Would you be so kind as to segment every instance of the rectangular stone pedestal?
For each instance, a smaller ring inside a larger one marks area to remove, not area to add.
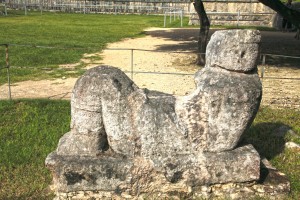
[[[178,194],[186,196],[194,195],[193,188],[203,185],[212,185],[218,183],[226,183],[231,182],[238,183],[259,180],[260,160],[259,155],[251,145],[248,145],[231,151],[216,153],[205,153],[194,155],[179,155],[167,161],[158,160],[154,161],[141,157],[137,157],[130,159],[116,155],[102,155],[93,157],[83,156],[61,156],[54,152],[49,155],[46,160],[46,166],[52,171],[53,179],[57,194],[64,194],[81,191],[93,191],[99,194],[108,196],[134,196],[144,194]],[[161,163],[160,167],[156,163]]]

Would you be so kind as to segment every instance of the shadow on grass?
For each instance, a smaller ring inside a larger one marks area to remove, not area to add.
[[[254,124],[246,131],[240,143],[241,146],[248,144],[252,144],[259,154],[261,158],[266,158],[267,160],[271,160],[284,151],[285,143],[285,136],[290,127],[289,127],[282,123],[263,122],[265,123],[260,123]],[[279,174],[274,169],[270,169],[266,166],[265,166],[262,161],[260,171],[260,177],[258,183],[263,184],[268,184],[268,182],[272,183],[276,185],[282,183],[284,184],[288,182],[287,177]]]
[[[265,122],[267,123],[262,123],[254,124],[246,131],[240,143],[241,146],[247,144],[252,144],[256,150],[257,150],[261,157],[265,157],[269,160],[270,160],[276,156],[283,152],[285,144],[286,140],[285,142],[284,134],[280,135],[276,134],[278,129],[283,126],[287,127],[285,124],[281,123],[277,123]]]

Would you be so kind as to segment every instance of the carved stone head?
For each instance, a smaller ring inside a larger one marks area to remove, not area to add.
[[[213,67],[217,66],[231,71],[248,72],[254,70],[256,66],[259,53],[259,49],[258,47],[261,37],[259,31],[249,30],[240,30],[228,30],[218,31],[213,34],[210,41],[207,46],[206,55],[206,67]]]

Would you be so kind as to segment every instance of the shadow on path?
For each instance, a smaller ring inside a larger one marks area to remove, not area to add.
[[[295,33],[293,32],[287,32],[285,33],[277,31],[261,31],[262,38],[261,43],[260,50],[262,54],[269,54],[284,55],[300,57],[300,40],[296,40],[294,37]],[[157,50],[168,51],[184,51],[193,52],[193,53],[197,51],[197,45],[199,30],[198,28],[192,28],[190,29],[186,28],[181,29],[167,29],[148,31],[145,33],[154,37],[163,38],[167,40],[178,41],[178,44],[170,45],[163,45],[157,46]],[[273,56],[266,56],[266,65],[273,65],[283,67],[295,67],[300,68],[300,59],[290,58],[285,58]],[[218,29],[211,29],[209,33],[209,39],[211,36]]]

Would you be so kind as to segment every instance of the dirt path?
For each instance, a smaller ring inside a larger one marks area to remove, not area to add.
[[[147,36],[142,38],[130,39],[115,43],[110,44],[107,49],[100,54],[103,56],[102,64],[118,67],[124,71],[129,72],[133,66],[133,72],[156,72],[156,74],[151,73],[127,73],[129,77],[133,76],[134,82],[140,87],[164,92],[176,95],[185,95],[194,89],[194,84],[193,75],[199,68],[193,64],[195,60],[195,56],[194,52],[197,45],[197,29],[146,29]],[[278,107],[289,107],[300,108],[300,89],[299,85],[300,81],[300,60],[299,63],[299,68],[291,67],[266,67],[264,77],[280,77],[283,79],[277,79],[269,78],[263,79],[263,104]],[[26,81],[17,83],[12,86],[12,98],[36,98],[69,99],[73,87],[77,78],[70,78],[64,79],[34,81]],[[273,37],[267,37],[264,41],[264,33],[262,33],[264,43],[262,43],[263,51],[269,52],[274,48],[276,54],[281,47],[278,43],[278,37],[283,33],[277,32],[268,33]],[[282,48],[287,55],[300,55],[299,43],[293,39],[291,35],[285,37]],[[112,50],[117,48],[130,48],[148,50],[156,50],[156,52],[150,51],[133,50],[133,65],[131,65],[131,50]],[[3,84],[0,88],[0,98],[7,98],[7,86]],[[286,49],[287,44],[293,51],[289,53]],[[96,66],[100,64],[89,64],[88,68]],[[184,52],[186,53],[176,53],[176,51]],[[177,73],[176,75],[167,73]],[[158,50],[165,52],[157,52]],[[85,62],[89,62],[88,58]],[[181,75],[183,74],[191,74],[189,75]],[[295,78],[293,79],[285,79],[287,78]]]
[[[141,72],[183,73],[194,74],[197,70],[197,66],[193,65],[186,68],[178,66],[174,67],[173,63],[179,60],[183,62],[195,54],[170,53],[143,51],[137,50],[133,52],[133,70]],[[77,78],[69,78],[65,79],[48,80],[34,81],[30,81],[18,82],[11,87],[13,99],[20,98],[51,98],[58,99],[60,98],[69,99],[73,87]],[[190,91],[194,88],[193,75],[186,76],[180,75],[156,74],[147,74],[133,73],[133,79],[139,87],[146,87],[152,90],[157,90],[178,95],[182,95]],[[157,50],[158,47],[162,45],[175,45],[179,42],[169,39],[153,36],[150,33],[155,29],[150,29],[146,31],[149,35],[145,37],[133,39],[127,39],[120,42],[109,44],[108,49],[124,48],[128,49],[129,48],[151,50]],[[104,50],[101,55],[103,56],[102,64],[118,67],[124,71],[131,71],[131,50]],[[2,85],[0,88],[0,98],[7,98],[7,85]],[[88,68],[94,67],[101,64],[92,64],[88,65]],[[132,73],[127,73],[130,78]]]

